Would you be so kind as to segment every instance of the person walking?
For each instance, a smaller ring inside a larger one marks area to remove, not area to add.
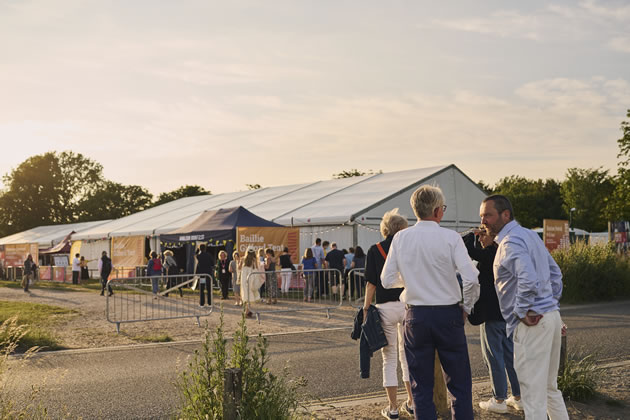
[[[80,259],[79,260],[80,255],[81,254],[77,253],[74,258],[72,262],[72,283],[76,285],[77,284],[79,284],[80,272],[81,272]]]
[[[327,277],[331,283],[331,286],[333,293],[339,292],[341,297],[343,293],[341,286],[341,276],[344,270],[344,253],[336,247],[338,246],[334,241],[331,245],[332,249],[326,254],[325,259],[326,268],[335,270],[337,271],[327,272]]]
[[[204,276],[199,279],[200,305],[202,307],[206,304],[204,290],[207,290],[207,304],[210,305],[212,304],[211,296],[212,292],[212,274],[214,270],[214,258],[207,252],[206,244],[200,244],[196,257],[197,261],[196,274],[207,274],[208,277]]]
[[[506,324],[501,312],[494,283],[493,265],[497,248],[494,235],[488,234],[482,229],[471,232],[463,237],[469,256],[478,263],[477,268],[479,272],[480,296],[473,309],[473,313],[467,317],[471,325],[480,325],[480,339],[482,355],[490,376],[493,396],[487,401],[480,402],[479,406],[484,410],[500,413],[506,413],[509,406],[522,411],[521,393],[517,375],[513,365],[513,346],[512,335],[508,336],[506,332]],[[508,384],[508,377],[512,393],[511,397],[507,398]]]
[[[240,255],[237,251],[233,251],[232,260],[229,265],[229,271],[232,276],[232,286],[235,298],[236,299],[235,306],[239,306],[242,305],[241,294],[241,285],[240,272],[242,267],[242,263]]]
[[[147,276],[151,277],[152,287],[152,292],[154,296],[154,299],[157,299],[158,297],[160,279],[162,275],[162,262],[158,256],[157,252],[153,251],[150,254],[151,258],[148,262],[147,267]]]
[[[324,267],[325,255],[324,249],[321,244],[322,242],[321,238],[316,238],[315,243],[311,248],[312,252],[312,256],[316,259],[317,267],[322,268]],[[314,294],[321,298],[326,294],[324,286],[324,278],[322,272],[315,272],[314,275]]]
[[[561,420],[569,419],[561,391],[557,388],[557,378],[560,359],[561,338],[563,326],[559,311],[559,303],[562,293],[562,273],[537,233],[517,224],[511,203],[506,196],[492,195],[484,199],[480,207],[481,224],[490,235],[495,235],[498,247],[493,266],[495,285],[501,311],[507,325],[507,335],[513,334],[514,352],[514,367],[518,376],[526,419],[540,419]]]
[[[35,273],[37,267],[33,260],[32,255],[29,253],[24,261],[23,266],[24,268],[22,280],[22,285],[24,292],[29,292],[29,283],[33,281]]]
[[[398,418],[397,394],[398,390],[397,357],[400,363],[404,385],[407,392],[407,400],[401,405],[401,410],[412,416],[414,415],[413,400],[409,378],[409,371],[404,348],[403,335],[403,323],[405,315],[405,306],[399,298],[403,288],[383,289],[380,277],[394,234],[408,227],[407,219],[399,214],[397,208],[385,213],[380,224],[380,230],[384,240],[370,247],[367,254],[365,275],[366,281],[366,291],[363,308],[364,312],[363,319],[367,319],[369,309],[375,296],[376,299],[376,307],[379,313],[383,330],[387,339],[388,345],[382,348],[383,370],[383,387],[385,388],[388,400],[388,407],[384,407],[381,413],[385,418],[392,419]]]
[[[106,251],[103,251],[101,257],[98,262],[98,269],[100,277],[101,283],[101,291],[100,295],[104,296],[105,287],[107,286],[108,292],[108,296],[113,296],[113,291],[111,285],[107,284],[108,280],[113,268],[112,261],[108,256]]]
[[[423,185],[412,194],[410,204],[418,220],[415,225],[398,232],[393,238],[381,276],[382,286],[387,289],[405,287],[399,299],[406,304],[404,341],[406,358],[408,362],[416,418],[435,420],[437,416],[433,401],[434,363],[436,350],[447,380],[446,384],[451,396],[451,409],[453,418],[459,420],[473,420],[472,395],[472,377],[464,327],[466,318],[479,296],[478,272],[469,257],[462,239],[458,232],[438,226],[446,210],[444,195],[438,187]],[[456,272],[461,275],[463,288],[458,284]],[[463,296],[463,305],[459,306]]]
[[[216,265],[216,277],[219,281],[221,292],[221,299],[224,300],[228,299],[229,287],[232,276],[229,270],[229,263],[227,257],[227,252],[222,249],[219,253],[219,259]]]

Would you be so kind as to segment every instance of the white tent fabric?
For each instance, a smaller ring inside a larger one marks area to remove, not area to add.
[[[94,228],[105,223],[110,222],[110,220],[105,220],[101,221],[85,222],[70,224],[66,224],[46,226],[41,226],[11,235],[0,239],[0,245],[10,244],[33,243],[38,243],[40,248],[48,248],[53,246],[60,242],[71,232],[80,232]]]
[[[485,195],[481,189],[454,165],[448,165],[316,182],[264,188],[257,190],[184,198],[125,217],[73,235],[73,239],[102,239],[108,237],[136,235],[155,236],[178,228],[192,221],[203,211],[229,207],[242,206],[259,216],[287,226],[313,227],[303,230],[301,244],[309,244],[319,233],[332,232],[331,227],[361,224],[361,228],[348,228],[336,233],[343,238],[344,246],[356,242],[360,237],[372,243],[379,238],[378,225],[384,212],[394,207],[400,207],[404,215],[413,216],[409,202],[409,198],[413,190],[424,183],[439,185],[445,193],[448,209],[444,224],[456,230],[461,230],[479,223],[478,207]],[[415,224],[415,219],[410,216],[410,222]]]
[[[80,254],[90,261],[88,263],[88,268],[91,270],[96,270],[98,267],[98,259],[100,259],[104,250],[110,255],[110,239],[109,239],[95,240],[87,240],[81,241]],[[98,276],[98,273],[93,273],[93,276]]]

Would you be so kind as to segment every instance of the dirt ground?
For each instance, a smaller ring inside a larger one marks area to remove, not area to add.
[[[0,300],[25,301],[65,307],[78,312],[54,325],[50,330],[65,348],[91,348],[137,344],[161,335],[167,335],[174,341],[201,340],[205,328],[200,328],[194,318],[122,324],[120,333],[116,332],[115,325],[105,319],[106,298],[93,291],[56,290],[32,288],[29,294],[17,288],[0,287]],[[600,380],[600,396],[587,404],[567,401],[570,419],[600,419],[605,420],[630,419],[630,361],[621,361],[605,368]],[[329,320],[323,311],[303,312],[298,316],[288,313],[273,314],[273,322],[266,322],[265,313],[261,314],[263,322],[259,323],[254,319],[246,321],[249,334],[286,332],[327,328],[348,327],[354,315],[354,309],[346,307],[332,312]],[[326,401],[328,407],[313,406],[313,414],[319,419],[381,419],[380,410],[387,403],[384,395],[370,398],[359,398],[342,401]],[[475,417],[481,419],[523,419],[523,414],[512,409],[506,414],[501,415],[484,412],[478,407],[478,403],[491,397],[491,389],[486,379],[475,383],[473,387],[473,399],[475,406]],[[227,335],[231,335],[241,318],[241,308],[233,305],[234,301],[224,301],[224,328]],[[210,316],[201,318],[202,325],[207,321],[210,328],[215,328],[219,321],[219,315],[215,313]],[[268,305],[256,304],[252,310],[268,310]],[[281,303],[273,309],[282,309]],[[409,418],[401,413],[401,419]]]

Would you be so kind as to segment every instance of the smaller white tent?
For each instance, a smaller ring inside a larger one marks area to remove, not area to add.
[[[77,233],[91,229],[110,221],[111,220],[104,220],[102,221],[82,222],[78,223],[42,226],[37,227],[1,238],[0,239],[0,245],[16,244],[37,243],[40,248],[49,248],[61,242],[66,236],[72,232]]]

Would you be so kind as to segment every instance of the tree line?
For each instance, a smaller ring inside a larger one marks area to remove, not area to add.
[[[184,197],[212,194],[199,185],[185,185],[169,192],[162,193],[155,197],[144,187],[137,185],[125,185],[104,178],[102,165],[80,154],[69,151],[57,152],[53,151],[30,157],[3,177],[5,188],[0,193],[0,237],[40,226],[120,218],[148,208]],[[492,186],[481,181],[477,184],[489,194],[495,193],[509,196],[519,221],[523,226],[531,228],[542,226],[543,219],[568,219],[571,212],[572,226],[591,231],[603,231],[607,229],[607,221],[630,220],[630,121],[623,121],[621,125],[622,137],[617,140],[619,148],[617,174],[611,174],[601,167],[588,169],[569,168],[563,181],[551,179],[530,179],[516,175],[505,177]],[[352,169],[333,174],[333,178],[343,178],[382,172]],[[250,189],[260,189],[260,184],[245,184]],[[626,115],[630,119],[630,108]]]

